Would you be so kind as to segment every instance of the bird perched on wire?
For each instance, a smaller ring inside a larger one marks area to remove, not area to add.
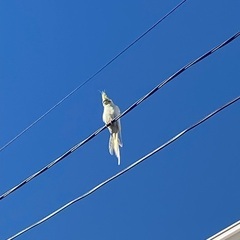
[[[109,144],[109,151],[111,155],[115,154],[118,159],[118,165],[120,165],[120,151],[119,146],[122,147],[121,134],[121,126],[120,119],[118,119],[118,120],[112,123],[108,128],[110,133]],[[104,91],[101,92],[102,96],[102,102],[104,109],[102,119],[103,117],[103,122],[106,124],[110,123],[112,120],[120,114],[120,110],[118,106],[114,104],[112,100],[108,97]]]

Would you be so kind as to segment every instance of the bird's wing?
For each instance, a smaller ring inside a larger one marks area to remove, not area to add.
[[[119,130],[119,135],[120,143],[121,147],[123,144],[122,143],[121,128],[121,123],[119,118],[117,121],[118,128]],[[116,105],[114,105],[114,111],[115,115],[114,113],[114,118],[118,116],[119,114],[120,116],[120,110],[118,106]]]

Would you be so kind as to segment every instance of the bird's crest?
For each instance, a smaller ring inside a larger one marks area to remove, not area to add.
[[[103,91],[101,92],[102,96],[102,101],[106,100],[110,100],[105,92],[106,91]]]

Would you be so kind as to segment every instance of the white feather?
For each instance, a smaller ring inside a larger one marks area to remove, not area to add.
[[[119,146],[122,147],[123,145],[121,139],[121,126],[120,119],[119,119],[108,127],[110,133],[109,144],[109,151],[111,155],[115,154],[118,159],[118,165],[120,165],[120,151]],[[103,122],[106,124],[110,123],[114,118],[120,114],[120,110],[118,106],[114,104],[112,100],[108,98],[105,92],[102,92],[103,108],[104,106],[103,117]]]

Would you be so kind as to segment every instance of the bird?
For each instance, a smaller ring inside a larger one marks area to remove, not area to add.
[[[119,120],[113,122],[109,127],[108,125],[108,129],[110,133],[109,144],[109,152],[112,156],[114,153],[118,160],[118,165],[120,165],[120,151],[119,146],[121,147],[123,146],[121,138],[121,126],[120,119],[117,119]],[[118,106],[114,104],[112,100],[108,97],[104,90],[101,92],[102,98],[102,103],[104,108],[102,117],[103,121],[106,125],[110,123],[113,119],[119,115],[120,115],[120,110]]]

